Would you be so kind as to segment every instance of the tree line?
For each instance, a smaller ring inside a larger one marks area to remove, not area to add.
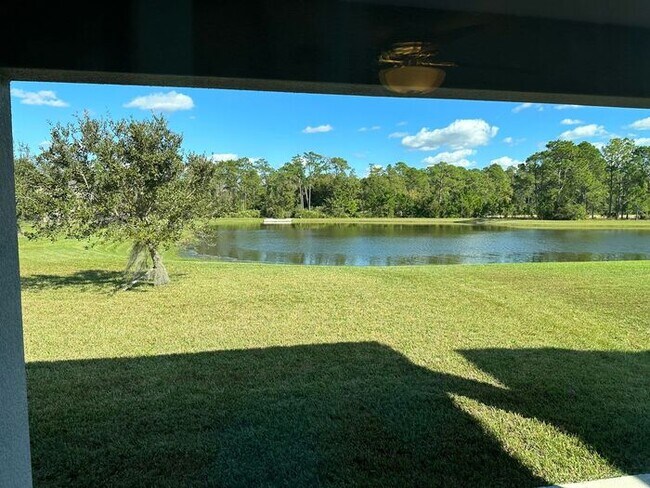
[[[210,216],[259,215],[273,217],[359,217],[493,217],[522,216],[544,219],[581,219],[598,216],[614,218],[647,218],[650,213],[650,147],[636,146],[632,140],[615,138],[600,150],[588,142],[550,141],[543,150],[532,155],[522,164],[505,169],[496,164],[480,169],[467,169],[442,162],[425,168],[415,168],[401,162],[383,167],[371,166],[366,176],[358,177],[343,158],[330,158],[310,152],[297,156],[277,169],[271,168],[266,161],[244,159],[214,163],[215,173],[211,186],[212,194],[206,210]]]
[[[221,217],[493,217],[522,216],[545,219],[580,219],[597,216],[613,218],[647,218],[650,214],[650,147],[636,145],[631,139],[614,138],[600,150],[588,142],[552,141],[521,164],[504,169],[496,164],[480,169],[467,169],[442,162],[425,168],[416,168],[400,162],[383,167],[371,165],[366,176],[358,177],[345,159],[306,152],[275,168],[263,159],[244,158],[215,162],[208,155],[182,152],[182,136],[171,131],[164,117],[154,116],[148,120],[93,118],[85,114],[68,124],[53,124],[50,130],[50,144],[35,156],[23,148],[15,157],[18,221],[29,224],[29,235],[128,240],[134,243],[129,264],[135,281],[146,278],[160,284],[169,281],[159,250],[179,239],[185,226],[194,220]]]

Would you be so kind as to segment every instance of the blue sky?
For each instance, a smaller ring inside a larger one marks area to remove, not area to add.
[[[15,82],[11,84],[14,141],[28,145],[35,151],[48,140],[49,122],[69,122],[75,114],[87,110],[93,115],[142,118],[150,116],[152,111],[165,113],[172,129],[183,134],[185,150],[214,155],[215,159],[235,156],[267,159],[275,168],[301,152],[310,151],[346,158],[359,175],[364,175],[370,165],[384,165],[402,161],[420,168],[441,160],[467,167],[484,167],[494,161],[505,166],[522,160],[542,147],[546,141],[559,138],[603,144],[612,136],[631,137],[641,144],[650,144],[650,110],[577,106],[569,105],[402,98],[388,98],[159,87]]]

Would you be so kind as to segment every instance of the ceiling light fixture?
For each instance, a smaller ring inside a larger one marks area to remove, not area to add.
[[[379,76],[382,85],[392,92],[400,94],[424,94],[432,92],[442,84],[446,75],[445,68],[458,66],[451,62],[436,61],[435,59],[439,52],[436,44],[423,42],[401,42],[393,45],[389,50],[382,53],[378,59],[380,67]]]

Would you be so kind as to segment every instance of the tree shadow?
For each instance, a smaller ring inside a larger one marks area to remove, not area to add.
[[[648,413],[647,392],[638,391],[649,379],[634,378],[622,365],[632,366],[640,374],[647,371],[648,355],[597,353],[549,350],[498,350],[462,351],[465,356],[506,382],[510,390],[421,368],[390,348],[374,342],[362,342],[214,352],[150,357],[29,363],[27,367],[34,477],[38,486],[309,486],[505,486],[520,487],[550,485],[504,451],[503,446],[470,415],[456,406],[449,395],[453,393],[548,421],[579,436],[618,465],[632,468],[647,465],[648,414],[643,420],[634,416]],[[606,388],[599,381],[583,382],[588,373],[611,361],[620,361],[619,367],[604,369]],[[564,390],[573,378],[583,384],[574,386],[575,395]],[[616,456],[617,446],[621,442],[626,455]],[[638,454],[628,452],[631,442],[638,447]]]
[[[124,272],[93,269],[94,270],[84,270],[66,275],[58,275],[34,274],[25,276],[21,276],[21,289],[39,291],[51,289],[73,288],[77,291],[104,291],[108,292],[129,291],[143,291],[152,287],[151,283],[144,281],[137,282],[126,287],[128,282],[125,278]],[[176,273],[171,275],[172,280],[186,275],[183,273]]]
[[[124,285],[124,273],[117,271],[94,270],[83,270],[67,275],[55,275],[37,274],[25,276],[21,276],[21,288],[27,290],[33,290],[56,289],[68,287],[73,287],[78,289],[89,290],[105,289],[107,290],[116,289]]]

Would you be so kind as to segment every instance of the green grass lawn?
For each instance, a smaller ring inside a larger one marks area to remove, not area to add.
[[[165,287],[115,292],[127,251],[126,246],[86,248],[80,242],[21,241],[21,267],[33,463],[36,486],[309,486],[313,485],[422,486],[533,486],[650,471],[650,261],[368,268],[269,265],[181,260],[171,253],[166,260],[173,282]]]

